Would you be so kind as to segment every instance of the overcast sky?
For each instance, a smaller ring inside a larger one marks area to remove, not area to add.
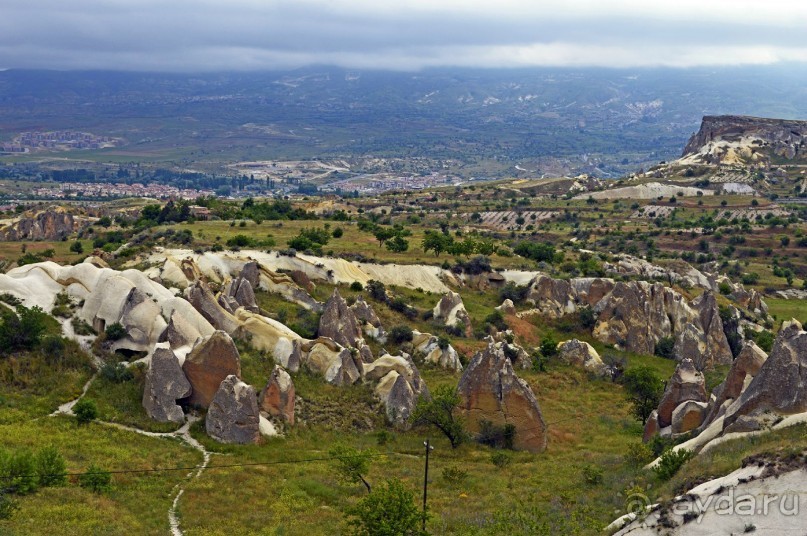
[[[346,67],[409,70],[437,66],[504,67],[545,66],[594,66],[615,67],[765,64],[787,61],[807,62],[807,1],[759,0],[463,0],[67,0],[0,0],[0,68],[102,69],[178,71],[284,69],[322,63]]]

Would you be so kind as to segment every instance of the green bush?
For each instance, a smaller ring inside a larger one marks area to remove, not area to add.
[[[111,473],[92,463],[85,472],[78,477],[79,486],[83,488],[88,489],[94,493],[99,494],[110,489],[112,478]]]
[[[125,365],[121,363],[105,363],[100,370],[100,375],[106,380],[112,383],[123,383],[132,380],[134,376],[130,369]]]
[[[36,468],[36,461],[32,452],[28,449],[21,449],[14,452],[0,450],[0,481],[6,491],[21,495],[31,493],[35,491],[39,485],[39,481]]]
[[[0,520],[10,519],[15,511],[19,509],[17,502],[11,499],[7,493],[0,491]]]
[[[661,481],[666,481],[673,477],[685,463],[695,455],[692,451],[685,449],[674,450],[670,448],[661,455],[658,465],[652,469],[657,476]]]
[[[496,450],[492,453],[490,458],[492,464],[501,469],[507,467],[512,461],[511,455],[503,451]]]
[[[496,448],[513,449],[515,440],[516,430],[516,426],[510,423],[501,426],[495,425],[491,422],[486,420],[480,420],[480,431],[476,439],[481,443]]]
[[[37,306],[30,308],[18,305],[15,313],[4,308],[0,315],[0,352],[6,353],[18,350],[30,350],[36,348],[47,328],[47,320],[50,316]]]
[[[81,398],[73,407],[73,412],[77,419],[78,425],[86,424],[97,418],[98,412],[97,407],[94,401],[86,398]]]
[[[549,358],[557,355],[558,351],[557,347],[558,345],[557,341],[553,337],[546,335],[541,340],[539,348],[540,352],[544,357]]]
[[[390,329],[388,335],[388,339],[391,343],[396,344],[400,344],[404,342],[409,342],[413,340],[413,330],[409,326],[405,325],[397,325]]]
[[[87,322],[82,319],[78,317],[73,317],[71,320],[71,324],[76,335],[83,336],[96,335],[95,330]]]
[[[456,448],[468,438],[460,417],[455,416],[454,411],[460,402],[460,398],[455,388],[449,385],[441,385],[433,392],[431,400],[420,398],[410,418],[414,425],[429,425],[434,426],[444,434],[451,441],[452,448]]]
[[[36,472],[38,477],[38,482],[41,487],[50,487],[62,485],[66,483],[66,464],[64,459],[55,447],[47,446],[38,451],[35,457]]]
[[[582,472],[583,478],[585,483],[591,486],[594,486],[602,484],[604,477],[604,473],[603,469],[597,466],[591,464],[587,464],[582,468]]]
[[[654,354],[660,357],[668,359],[674,359],[674,349],[675,341],[673,337],[663,337],[655,344]]]
[[[126,336],[127,332],[123,325],[116,322],[106,327],[105,331],[105,335],[107,340],[115,341],[120,339]]]
[[[461,486],[468,479],[468,472],[452,465],[445,467],[442,471],[442,477],[449,486],[456,487]]]
[[[363,286],[359,281],[355,281],[350,284],[350,290],[357,292],[361,292],[363,290]]]
[[[621,379],[626,391],[628,400],[632,405],[632,410],[635,416],[641,420],[643,425],[645,425],[648,417],[657,408],[664,390],[664,383],[658,376],[653,369],[647,366],[639,366],[627,370]]]
[[[347,508],[345,512],[349,518],[348,522],[350,533],[356,536],[425,536],[426,533],[421,530],[421,525],[424,521],[423,514],[416,503],[414,494],[399,479],[390,479],[356,504]]]
[[[653,451],[651,449],[648,445],[641,442],[633,442],[628,447],[625,456],[626,462],[635,466],[643,466],[650,462],[654,457]],[[653,436],[657,438],[661,436]]]

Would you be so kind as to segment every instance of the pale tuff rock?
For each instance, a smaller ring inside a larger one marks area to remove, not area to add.
[[[266,385],[259,395],[258,403],[260,410],[267,413],[273,417],[279,418],[286,422],[290,425],[294,425],[295,395],[295,389],[291,378],[287,372],[281,367],[276,365]]]
[[[228,375],[221,382],[211,402],[207,413],[205,422],[207,434],[218,441],[225,443],[243,444],[258,443],[261,434],[259,409],[254,388],[239,380],[235,375]]]
[[[369,365],[365,365],[365,379],[370,381],[379,380],[374,391],[376,395],[385,407],[387,420],[399,429],[407,429],[409,425],[409,419],[420,397],[429,397],[429,392],[419,373],[418,369],[408,356],[393,356],[386,354]]]
[[[363,327],[364,334],[383,343],[386,339],[386,334],[381,322],[371,305],[360,295],[355,302],[350,308],[357,320]]]
[[[671,430],[672,434],[679,434],[688,432],[697,428],[702,424],[705,418],[708,405],[706,402],[700,402],[692,400],[687,400],[678,405],[673,412],[671,418]]]
[[[228,333],[235,333],[239,326],[237,319],[220,305],[207,284],[202,281],[198,281],[186,289],[186,293],[188,300],[199,313],[218,330],[224,331]]]
[[[547,441],[546,425],[543,419],[538,402],[528,384],[516,376],[510,360],[505,356],[502,343],[490,343],[485,350],[478,352],[473,358],[463,374],[458,386],[461,401],[458,411],[465,417],[469,432],[479,433],[481,421],[488,421],[498,426],[512,424],[516,427],[515,445],[517,449],[538,452],[545,450]]]
[[[47,240],[54,241],[61,240],[78,230],[79,225],[73,215],[57,207],[54,207],[34,215],[28,214],[22,217],[0,229],[0,241]]]
[[[456,371],[460,371],[463,369],[458,352],[449,344],[445,345],[445,348],[441,348],[439,338],[431,334],[413,331],[413,337],[412,346],[414,355],[424,360],[424,362],[434,364],[447,369]]]
[[[711,403],[709,413],[703,424],[707,425],[723,414],[727,408],[727,404],[737,399],[750,382],[751,379],[757,375],[768,357],[753,341],[746,341],[742,349],[735,359],[724,381],[713,390],[713,399]]]
[[[444,295],[433,309],[434,319],[449,327],[462,326],[462,329],[466,336],[470,336],[472,331],[471,320],[460,296],[457,292],[450,291]]]
[[[725,430],[742,416],[746,416],[756,412],[767,410],[786,415],[807,411],[807,371],[807,334],[796,319],[783,323],[769,356],[749,385],[726,411],[724,422]]]
[[[331,339],[325,337],[321,337],[313,341],[306,342],[302,349],[307,353],[304,358],[304,363],[312,372],[321,376],[329,383],[339,386],[353,384],[361,378],[363,373],[363,364],[358,355],[354,356],[349,348],[344,348]]]
[[[318,334],[323,337],[328,337],[343,346],[357,348],[359,341],[363,341],[362,332],[358,322],[353,312],[339,293],[338,289],[334,289],[333,294],[326,303],[320,320]]]
[[[719,364],[731,364],[733,357],[723,327],[719,312],[719,308],[714,293],[706,291],[691,302],[690,306],[697,315],[696,321],[685,325],[683,329],[677,328],[678,335],[674,349],[674,353],[678,359],[691,358],[699,370],[703,370]]]
[[[160,347],[155,350],[151,358],[146,376],[142,404],[150,418],[160,422],[166,422],[183,423],[185,419],[182,408],[176,404],[176,400],[190,396],[191,392],[191,385],[185,376],[176,357],[169,347]]]
[[[500,306],[495,307],[495,311],[496,310],[500,311],[503,315],[515,315],[516,311],[514,303],[509,299],[505,299]]]
[[[658,422],[660,429],[671,425],[673,412],[679,405],[686,401],[707,402],[709,398],[706,392],[705,379],[702,373],[696,369],[694,363],[689,359],[684,359],[678,365],[665,390],[658,408]]]
[[[562,342],[557,345],[558,351],[558,357],[565,362],[602,377],[609,374],[608,368],[602,360],[597,352],[591,345],[586,342],[574,339]]]
[[[289,364],[289,359],[294,350],[294,341],[302,339],[298,334],[283,324],[273,319],[240,308],[236,311],[235,318],[240,324],[240,332],[247,334],[251,344],[254,348],[271,353],[274,359],[285,367],[289,366],[289,370],[295,371],[293,366]]]
[[[193,389],[191,395],[188,399],[189,404],[208,408],[222,381],[228,376],[233,375],[240,378],[241,371],[239,354],[232,339],[226,332],[216,330],[213,334],[203,340],[187,355],[182,368]]]

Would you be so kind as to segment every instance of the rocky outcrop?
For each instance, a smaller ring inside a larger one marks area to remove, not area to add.
[[[53,208],[33,215],[26,215],[0,230],[0,241],[46,240],[53,241],[62,240],[77,231],[77,223],[72,214],[58,209]]]
[[[769,355],[757,374],[735,402],[726,411],[724,422],[724,430],[730,426],[742,416],[746,416],[756,412],[768,410],[781,414],[801,413],[807,411],[807,346],[807,334],[797,320],[792,320],[783,324]]]
[[[586,342],[574,339],[558,343],[558,357],[566,363],[583,369],[598,376],[605,376],[609,374],[608,368],[602,360],[597,352],[591,345]]]
[[[423,360],[423,362],[439,366],[443,368],[455,371],[461,371],[463,367],[459,355],[447,339],[441,339],[431,334],[413,331],[413,337],[412,346],[414,355]]]
[[[203,340],[188,354],[183,365],[183,371],[192,386],[192,392],[187,401],[190,404],[202,407],[208,407],[216,394],[222,381],[230,375],[240,378],[241,370],[239,353],[232,339],[226,332],[216,330],[213,334]]]
[[[681,157],[698,156],[700,162],[709,164],[738,163],[738,158],[747,163],[769,161],[771,155],[775,155],[789,160],[805,158],[804,140],[807,135],[807,121],[760,118],[745,116],[724,115],[726,116],[705,116],[698,132],[690,138]]]
[[[528,291],[525,301],[535,307],[536,311],[545,316],[556,318],[575,313],[580,307],[591,306],[599,302],[613,290],[614,284],[613,280],[604,278],[576,278],[569,280],[554,279],[543,274],[539,274],[530,282]]]
[[[188,300],[199,313],[218,330],[222,330],[230,334],[236,333],[240,323],[234,318],[233,314],[224,309],[218,302],[208,285],[202,281],[197,281],[186,290]]]
[[[258,442],[260,438],[260,416],[255,392],[253,388],[240,380],[234,375],[228,375],[220,384],[210,404],[205,421],[206,431],[209,436],[223,443],[244,444],[253,444]]]
[[[303,353],[305,351],[304,363],[310,371],[323,377],[327,382],[337,386],[350,385],[359,380],[363,373],[363,364],[357,351],[351,352],[351,349],[342,347],[330,338],[321,337],[313,341],[309,341],[302,346]]]
[[[401,356],[393,356],[386,354],[372,363],[364,366],[365,380],[378,382],[374,390],[375,395],[384,404],[387,420],[398,429],[407,429],[409,425],[409,419],[420,397],[428,397],[429,393],[415,365],[407,355]]]
[[[182,408],[176,404],[177,400],[191,396],[191,385],[183,372],[176,355],[167,347],[156,348],[151,358],[145,378],[145,383],[142,404],[150,418],[160,422],[184,423],[185,417]]]
[[[371,305],[360,295],[355,302],[350,308],[356,319],[362,327],[365,335],[377,340],[383,343],[386,339],[386,333],[380,320]]]
[[[241,277],[228,281],[221,294],[231,299],[235,305],[233,311],[239,307],[243,307],[249,311],[255,313],[259,313],[260,309],[257,304],[254,292],[254,288],[248,279]]]
[[[690,306],[696,316],[689,322],[685,322],[692,314],[685,310],[679,318],[674,320],[674,324],[681,326],[676,329],[676,340],[674,348],[674,353],[677,359],[691,358],[699,370],[704,370],[719,364],[731,364],[733,357],[723,327],[719,312],[719,308],[714,293],[707,291],[691,302]]]
[[[516,310],[513,301],[509,299],[505,299],[500,306],[495,307],[495,311],[496,310],[500,311],[503,315],[516,315]]]
[[[461,401],[458,411],[465,417],[469,433],[479,433],[481,421],[488,421],[498,426],[513,424],[516,430],[515,445],[516,449],[540,452],[546,448],[547,440],[546,424],[543,419],[538,402],[528,384],[516,376],[511,362],[505,355],[502,342],[489,344],[486,348],[475,355],[464,372],[458,386],[458,391]]]
[[[322,337],[327,337],[339,344],[346,347],[352,347],[357,348],[359,345],[359,341],[363,341],[362,332],[359,324],[353,312],[339,293],[338,289],[334,289],[333,294],[326,303],[320,320],[318,334]]]
[[[260,393],[258,401],[260,411],[264,412],[272,416],[280,419],[286,422],[290,425],[294,425],[295,397],[295,389],[291,378],[287,372],[281,367],[276,365],[266,385]]]
[[[668,383],[658,407],[658,424],[660,428],[664,428],[672,424],[673,413],[678,406],[687,401],[706,402],[710,399],[706,392],[704,374],[697,370],[691,359],[685,359],[680,362]]]
[[[737,399],[750,382],[752,378],[756,376],[767,359],[767,354],[752,341],[746,341],[727,374],[726,379],[713,390],[713,397],[708,414],[702,425],[707,425],[723,414],[729,403]]]
[[[443,296],[433,309],[433,316],[436,321],[440,322],[444,325],[452,328],[459,327],[466,336],[471,336],[472,332],[471,320],[465,307],[461,297],[458,293],[451,291]]]
[[[702,424],[705,418],[708,405],[706,402],[701,402],[692,400],[688,400],[678,405],[674,410],[671,417],[671,430],[672,434],[679,434],[688,432],[697,428]]]

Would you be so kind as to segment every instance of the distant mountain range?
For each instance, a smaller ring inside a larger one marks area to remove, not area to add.
[[[125,147],[75,154],[79,157],[104,161],[107,156],[141,158],[183,165],[202,161],[209,165],[247,159],[287,159],[371,156],[389,158],[423,158],[458,162],[458,173],[468,175],[515,176],[588,172],[601,177],[611,177],[677,157],[704,115],[752,115],[795,119],[807,117],[807,73],[786,66],[746,68],[606,70],[602,69],[430,70],[414,73],[313,68],[288,72],[185,75],[103,72],[0,71],[0,141],[8,141],[18,132],[72,129],[125,139]]]

